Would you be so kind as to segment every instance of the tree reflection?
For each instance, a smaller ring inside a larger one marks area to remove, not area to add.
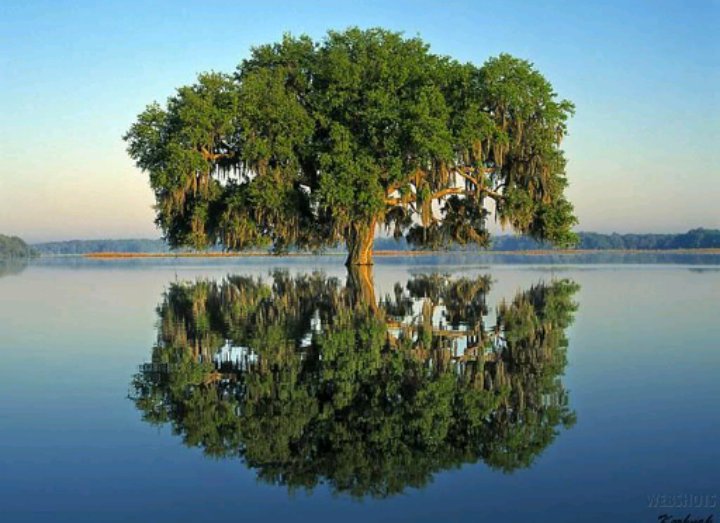
[[[27,259],[22,258],[18,259],[19,258],[0,258],[0,277],[11,275],[19,274],[25,270],[28,264]]]
[[[566,330],[577,307],[571,299],[578,287],[567,279],[536,285],[497,306],[491,319],[486,301],[491,282],[489,277],[451,279],[440,275],[415,276],[404,285],[396,284],[392,294],[375,301],[371,272],[352,272],[346,284],[318,273],[294,276],[275,271],[268,281],[242,276],[170,286],[158,308],[158,341],[152,351],[152,360],[134,377],[132,398],[146,421],[156,424],[170,423],[188,446],[197,446],[213,457],[239,457],[266,482],[309,489],[324,481],[335,491],[358,496],[386,496],[426,484],[435,472],[482,460],[491,467],[508,472],[528,465],[554,440],[560,427],[571,427],[575,419],[560,379],[566,364]]]

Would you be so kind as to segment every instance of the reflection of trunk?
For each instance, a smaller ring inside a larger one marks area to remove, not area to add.
[[[377,221],[374,217],[370,223],[355,223],[351,225],[348,237],[346,240],[348,251],[348,257],[346,263],[347,266],[358,265],[373,265],[372,256],[375,229]]]
[[[375,295],[372,267],[368,265],[352,265],[348,267],[348,275],[347,286],[350,291],[353,304],[354,307],[363,306],[375,312],[379,311]]]

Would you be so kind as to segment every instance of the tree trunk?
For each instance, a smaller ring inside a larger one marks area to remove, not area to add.
[[[370,265],[350,265],[348,268],[348,275],[347,284],[352,302],[354,308],[362,307],[375,313],[379,311],[376,299],[372,268]]]
[[[346,243],[348,250],[348,257],[346,261],[346,266],[363,265],[372,265],[373,261],[372,256],[373,252],[374,236],[377,221],[374,217],[370,223],[356,223],[351,226]]]

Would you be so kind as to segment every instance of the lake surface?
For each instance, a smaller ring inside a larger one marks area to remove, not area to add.
[[[0,521],[328,521],[658,521],[658,515],[720,518],[720,261],[717,256],[632,259],[452,258],[379,259],[372,272],[348,275],[337,258],[93,261],[80,259],[38,260],[27,266],[0,266]]]

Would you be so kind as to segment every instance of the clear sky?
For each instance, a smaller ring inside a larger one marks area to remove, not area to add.
[[[153,197],[144,175],[127,158],[121,136],[148,102],[165,99],[178,86],[192,82],[198,72],[210,70],[232,71],[253,45],[277,41],[285,31],[319,38],[329,29],[380,26],[424,37],[436,52],[479,64],[502,51],[531,60],[553,84],[560,95],[573,101],[577,108],[565,146],[569,162],[570,195],[582,224],[577,229],[607,232],[678,232],[700,226],[720,228],[720,2],[716,0],[532,1],[315,1],[114,1],[75,2],[1,0],[0,5],[0,233],[19,235],[33,242],[53,239],[160,236],[153,223]]]

